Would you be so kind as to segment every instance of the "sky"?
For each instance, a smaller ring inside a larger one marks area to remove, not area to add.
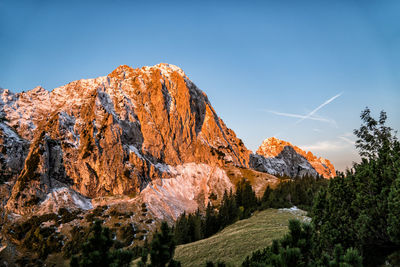
[[[322,1],[155,1],[74,1],[20,1],[0,0],[0,87],[16,92],[26,91],[40,85],[49,90],[79,79],[93,78],[106,75],[120,65],[125,64],[132,67],[151,66],[162,62],[180,66],[195,84],[207,94],[214,108],[229,128],[233,129],[249,149],[256,151],[264,139],[273,136],[290,142],[317,155],[330,159],[338,170],[343,170],[359,159],[354,146],[355,137],[351,132],[361,124],[359,115],[367,105],[376,117],[382,109],[388,113],[388,125],[400,130],[400,0],[355,1],[350,0]]]

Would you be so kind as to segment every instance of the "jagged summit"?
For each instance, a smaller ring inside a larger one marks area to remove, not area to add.
[[[265,139],[261,145],[258,149],[256,153],[267,158],[272,158],[276,157],[281,154],[285,147],[289,147],[293,148],[295,152],[304,157],[312,166],[318,173],[326,178],[333,178],[336,174],[335,169],[331,162],[324,158],[320,157],[316,157],[313,153],[309,151],[307,152],[303,150],[298,147],[293,145],[289,142],[273,137]]]
[[[108,76],[118,76],[122,74],[125,74],[126,72],[130,73],[134,71],[135,70],[131,67],[127,65],[121,65],[119,66],[111,72]]]
[[[261,145],[258,149],[256,153],[262,155],[266,157],[275,157],[280,154],[283,149],[285,146],[289,146],[294,147],[290,142],[284,141],[279,139],[275,137],[269,137],[263,141]]]
[[[167,76],[168,78],[173,72],[177,73],[183,77],[188,78],[183,70],[179,67],[175,65],[166,63],[159,63],[159,64],[152,66],[144,66],[140,68],[133,68],[127,65],[122,65],[118,66],[115,70],[108,75],[108,77],[117,78],[121,79],[132,78],[145,74],[149,74],[156,70],[159,70],[163,76]]]

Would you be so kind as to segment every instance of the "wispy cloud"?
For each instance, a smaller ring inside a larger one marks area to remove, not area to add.
[[[335,139],[331,140],[320,141],[313,144],[300,146],[303,150],[312,151],[321,151],[325,152],[338,151],[346,149],[348,149],[351,147],[355,148],[354,147],[355,141],[350,137],[351,133],[344,133],[342,134],[337,136]]]
[[[313,144],[300,146],[300,148],[307,151],[317,152],[321,152],[339,151],[348,146],[346,144],[345,146],[342,142],[334,141],[320,141]]]
[[[316,108],[310,112],[302,118],[295,123],[297,124],[305,120],[305,119],[309,119],[319,110],[323,107],[327,105],[337,98],[341,96],[343,94],[341,93],[340,93],[336,95],[327,100]]]

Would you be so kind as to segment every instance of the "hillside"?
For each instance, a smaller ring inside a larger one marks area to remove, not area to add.
[[[250,218],[236,222],[235,224],[231,225],[212,237],[188,244],[177,246],[175,253],[175,259],[182,262],[182,266],[205,266],[206,261],[210,260],[214,262],[221,261],[231,264],[235,266],[239,266],[246,256],[251,254],[255,250],[265,247],[271,244],[273,240],[282,237],[287,231],[288,220],[296,218],[303,220],[309,219],[305,216],[305,211],[290,209],[269,209],[257,213]]]

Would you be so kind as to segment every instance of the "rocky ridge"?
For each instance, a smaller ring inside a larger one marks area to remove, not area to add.
[[[309,150],[308,152],[304,151],[298,147],[293,145],[289,142],[278,139],[274,137],[269,137],[271,138],[265,139],[257,151],[256,154],[251,156],[251,166],[260,171],[266,171],[272,174],[287,175],[292,177],[295,176],[303,176],[307,174],[314,176],[317,174],[321,175],[325,178],[332,178],[337,174],[332,163],[328,160],[324,158],[314,156]]]

